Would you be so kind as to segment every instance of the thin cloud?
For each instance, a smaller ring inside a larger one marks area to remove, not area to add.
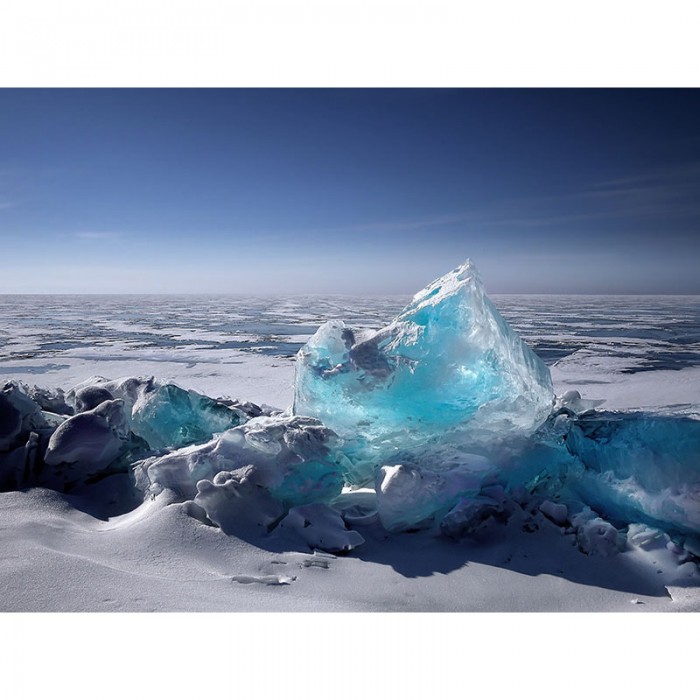
[[[103,240],[120,238],[122,234],[114,232],[102,231],[83,231],[72,234],[72,237],[83,240]]]
[[[481,211],[472,221],[475,225],[484,226],[538,227],[559,226],[579,222],[635,218],[676,219],[700,217],[700,162],[692,162],[679,165],[641,171],[617,178],[595,183],[579,191],[558,195],[516,199],[492,203],[489,211]],[[497,210],[499,215],[492,215]]]
[[[693,161],[687,163],[641,170],[636,173],[621,177],[596,183],[595,189],[623,188],[644,183],[672,183],[686,186],[697,185],[700,180],[700,162]]]

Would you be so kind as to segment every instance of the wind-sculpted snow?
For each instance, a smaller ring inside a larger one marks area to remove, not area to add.
[[[221,472],[230,472],[227,476],[240,482],[237,490],[250,483],[262,488],[287,507],[318,501],[328,501],[340,493],[343,483],[340,467],[336,461],[337,439],[334,433],[313,418],[279,415],[255,418],[239,427],[228,430],[215,439],[205,444],[183,448],[160,457],[148,458],[136,467],[137,481],[147,490],[156,494],[166,487],[187,498],[194,498],[198,492],[211,491],[210,487],[198,488],[200,480],[211,481]]]
[[[437,472],[408,465],[385,466],[378,470],[376,485],[378,513],[383,526],[390,531],[398,531],[411,529],[440,520],[451,508],[465,496],[478,494],[486,476],[494,471],[494,467],[483,458],[476,455],[470,455],[461,466]]]
[[[312,550],[319,549],[328,552],[344,553],[348,552],[364,543],[363,537],[356,531],[348,529],[341,515],[336,511],[322,503],[314,503],[306,505],[293,507],[279,525],[278,533],[282,538],[291,536],[301,540]]]
[[[91,410],[69,417],[51,435],[44,457],[44,464],[54,469],[46,470],[42,476],[42,484],[61,490],[65,490],[108,471],[133,445],[123,410],[123,402],[119,400],[106,400]]]
[[[296,371],[294,413],[317,417],[343,437],[351,441],[350,456],[353,465],[349,477],[354,480],[370,479],[376,463],[436,441],[467,445],[471,448],[530,434],[544,422],[552,409],[553,391],[548,368],[511,329],[485,295],[474,266],[469,261],[423,289],[389,325],[376,332],[358,332],[338,321],[326,322],[299,352]]]

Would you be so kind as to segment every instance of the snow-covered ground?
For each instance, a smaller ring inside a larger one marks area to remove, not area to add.
[[[283,542],[265,547],[227,534],[191,516],[185,505],[169,501],[165,493],[127,514],[107,519],[92,516],[83,502],[45,489],[0,493],[0,608],[4,611],[423,611],[700,611],[700,585],[689,573],[693,562],[682,563],[666,541],[656,540],[609,557],[582,554],[571,534],[539,515],[534,529],[514,520],[475,539],[452,542],[429,531],[389,534],[375,521],[355,526],[366,542],[346,556],[286,549]],[[48,307],[40,298],[2,297],[0,378],[67,389],[95,373],[110,378],[151,375],[215,397],[224,395],[285,408],[291,404],[295,351],[326,317],[344,317],[359,325],[378,327],[402,306],[404,299],[354,300],[230,300],[173,298],[125,303],[123,298],[91,299],[79,308],[68,298],[53,298]],[[697,412],[700,407],[700,351],[698,329],[700,298],[593,301],[589,298],[493,298],[506,317],[551,366],[556,393],[577,388],[585,398],[605,400],[604,408],[657,410],[676,413]]]

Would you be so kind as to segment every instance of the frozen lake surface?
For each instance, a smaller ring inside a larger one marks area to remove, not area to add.
[[[67,388],[95,374],[111,377],[152,374],[213,396],[225,395],[283,406],[291,403],[294,355],[325,320],[342,319],[354,327],[378,328],[388,322],[410,299],[409,295],[376,297],[320,296],[269,297],[214,296],[0,295],[0,378],[16,378],[31,384]],[[700,296],[566,296],[492,295],[492,300],[509,323],[552,369],[556,388],[576,388],[593,398],[607,398],[611,406],[682,406],[700,401],[687,384],[700,364]],[[664,392],[645,401],[636,389],[647,390],[658,379]],[[673,371],[670,390],[667,371]],[[629,388],[627,401],[621,388]],[[680,375],[676,370],[691,370]]]
[[[612,558],[588,556],[571,545],[571,536],[540,515],[538,533],[512,522],[498,537],[456,545],[429,532],[388,534],[376,524],[362,527],[365,544],[347,558],[261,548],[192,518],[185,505],[158,498],[129,513],[105,520],[94,517],[73,497],[38,488],[0,494],[0,590],[4,590],[2,609],[15,611],[264,610],[328,611],[503,610],[699,611],[698,591],[663,540],[625,551]],[[411,299],[407,296],[362,297],[108,296],[4,296],[0,296],[0,381],[14,379],[44,387],[69,388],[95,374],[111,378],[151,375],[215,397],[224,395],[286,408],[291,403],[295,353],[322,322],[337,317],[356,327],[381,328]],[[577,388],[585,398],[605,400],[604,408],[637,408],[675,414],[697,414],[700,409],[700,297],[560,296],[491,296],[493,302],[509,322],[551,368],[556,393]]]

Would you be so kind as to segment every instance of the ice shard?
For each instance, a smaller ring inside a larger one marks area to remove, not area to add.
[[[549,369],[508,325],[485,294],[474,265],[469,261],[425,287],[389,325],[376,332],[357,331],[336,320],[325,323],[299,352],[296,367],[294,414],[314,416],[365,454],[350,472],[350,481],[372,477],[371,470],[387,458],[412,451],[431,442],[452,442],[471,448],[533,433],[546,419],[552,408],[553,392]]]

